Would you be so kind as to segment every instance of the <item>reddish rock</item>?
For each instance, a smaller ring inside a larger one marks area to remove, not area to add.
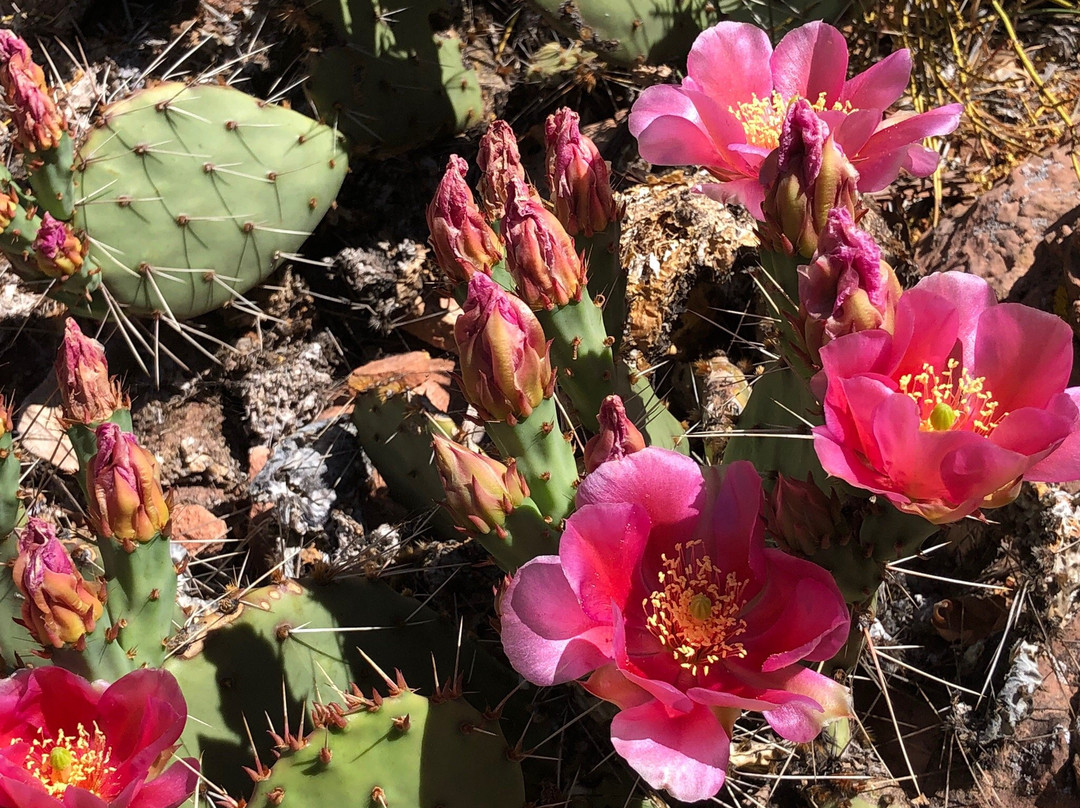
[[[172,540],[182,545],[191,556],[210,555],[220,552],[228,533],[228,527],[224,520],[218,517],[201,505],[186,503],[181,503],[172,507],[170,527]]]

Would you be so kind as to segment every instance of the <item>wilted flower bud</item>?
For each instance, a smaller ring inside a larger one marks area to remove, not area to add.
[[[487,218],[493,221],[502,217],[511,193],[509,186],[513,179],[527,182],[526,174],[521,159],[515,136],[509,124],[501,119],[493,122],[480,141],[477,162],[482,174],[478,187]]]
[[[16,192],[13,186],[9,184],[6,191],[0,191],[0,233],[4,232],[11,223],[17,213],[19,200]]]
[[[799,268],[800,315],[804,318],[804,334],[809,354],[815,365],[819,365],[819,349],[831,340],[848,333],[879,328],[893,332],[895,315],[902,288],[891,267],[881,259],[880,249],[870,235],[856,226],[847,208],[835,208],[829,211],[825,227],[819,236],[818,249],[811,264]]]
[[[515,179],[510,186],[513,196],[508,202],[502,224],[502,229],[507,247],[507,268],[515,280],[518,294],[534,309],[549,309],[579,300],[585,283],[585,265],[575,249],[574,242],[558,220],[537,197],[530,194],[527,185]]]
[[[507,465],[439,436],[434,436],[435,461],[446,495],[447,506],[461,527],[484,534],[494,531],[501,536],[505,535],[504,525],[506,518],[529,494],[529,490],[513,459]]]
[[[779,146],[761,172],[766,191],[762,206],[764,222],[761,228],[763,244],[772,250],[810,258],[816,250],[818,235],[824,228],[828,211],[835,207],[845,207],[854,215],[856,206],[858,173],[834,141],[827,125],[805,99],[797,99],[788,108],[780,135]]]
[[[74,319],[69,318],[66,322],[64,339],[57,357],[55,368],[62,404],[64,418],[70,423],[91,424],[107,420],[115,410],[129,408],[130,404],[116,379],[110,379],[103,346],[97,341],[84,335]]]
[[[807,556],[813,556],[818,549],[826,549],[833,543],[844,545],[850,538],[850,528],[841,511],[841,505],[835,491],[828,496],[815,484],[809,474],[806,481],[797,480],[781,473],[768,499],[768,506],[765,512],[768,532],[786,549]]]
[[[66,125],[49,92],[42,69],[32,60],[29,48],[23,40],[7,29],[0,29],[0,85],[4,89],[20,144],[24,150],[33,153],[40,149],[52,149],[59,143]]]
[[[11,408],[6,403],[4,396],[0,393],[0,438],[6,434],[12,432],[13,426],[11,416]],[[0,454],[0,460],[5,459]]]
[[[578,114],[565,106],[548,117],[545,125],[547,178],[553,198],[556,216],[570,235],[575,236],[580,232],[588,237],[607,228],[617,215],[617,209],[612,193],[609,169],[592,140],[580,132]]]
[[[18,539],[18,552],[12,573],[16,587],[23,596],[21,621],[39,643],[46,647],[61,648],[70,643],[81,650],[85,645],[85,635],[94,630],[96,622],[102,615],[105,590],[101,583],[85,580],[75,568],[63,545],[58,541],[52,524],[32,517]]]
[[[78,239],[67,223],[57,220],[46,212],[33,243],[33,248],[39,269],[46,275],[56,278],[64,278],[78,273],[83,263],[83,258],[86,252],[86,241]]]
[[[554,385],[554,377],[549,358],[550,342],[545,342],[543,330],[533,313],[523,301],[508,293],[486,275],[476,272],[469,281],[468,295],[454,329],[459,352],[464,394],[485,420],[507,421],[511,423],[528,416],[543,399],[551,395]]]
[[[646,444],[641,433],[628,418],[621,398],[616,395],[609,395],[603,400],[598,416],[600,431],[588,440],[584,449],[584,460],[586,472],[591,472],[602,463],[612,460],[617,460],[644,449]]]
[[[426,214],[433,248],[439,265],[447,276],[456,283],[464,282],[475,272],[490,274],[492,266],[502,259],[504,252],[502,241],[483,217],[465,180],[468,169],[467,161],[456,155],[451,155],[445,172]]]
[[[87,490],[89,498],[89,514],[95,532],[104,537],[117,539],[128,553],[135,550],[135,542],[147,542],[154,538],[168,523],[169,511],[161,489],[158,465],[152,454],[139,446],[133,435],[124,432],[115,424],[107,422],[98,426],[96,433],[98,452],[90,460],[87,472]]]

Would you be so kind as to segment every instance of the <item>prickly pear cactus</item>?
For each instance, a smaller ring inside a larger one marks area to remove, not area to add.
[[[307,89],[321,116],[346,134],[358,151],[388,154],[403,151],[439,136],[456,134],[484,121],[484,101],[477,75],[463,56],[464,44],[450,26],[451,5],[441,0],[425,0],[388,6],[376,0],[365,2],[342,0],[317,0],[306,7],[330,22],[337,41],[312,59]]]
[[[333,202],[347,169],[347,161],[335,131],[287,108],[270,105],[232,88],[166,83],[137,92],[105,109],[101,124],[80,146],[74,159],[77,203],[72,224],[76,232],[85,231],[89,240],[87,264],[100,268],[101,283],[87,301],[74,276],[62,286],[64,299],[79,313],[100,316],[117,307],[132,315],[165,315],[171,319],[191,318],[229,303],[271,274],[283,256],[297,250]]]
[[[253,808],[323,804],[388,806],[395,808],[472,808],[521,808],[524,804],[524,789],[520,764],[508,757],[509,747],[498,725],[459,698],[430,700],[407,690],[373,700],[350,698],[351,710],[346,714],[333,710],[305,740],[292,739],[263,780],[258,782],[249,804]]]

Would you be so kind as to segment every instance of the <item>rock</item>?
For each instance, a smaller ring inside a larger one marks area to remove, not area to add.
[[[424,280],[423,267],[429,250],[424,246],[406,238],[400,243],[379,242],[375,249],[345,248],[334,257],[333,271],[352,292],[353,306],[361,315],[361,320],[367,328],[385,333],[392,329],[396,320],[411,319],[421,313],[420,296]]]
[[[224,520],[218,517],[201,505],[188,503],[179,503],[174,505],[171,511],[170,528],[171,539],[183,546],[190,556],[211,555],[218,553],[223,548],[228,532],[228,527]]]
[[[144,446],[155,453],[161,459],[162,483],[167,486],[194,479],[228,487],[241,483],[244,477],[239,464],[232,455],[224,431],[226,427],[222,403],[219,398],[214,397],[206,400],[183,400],[147,401],[133,411],[134,431]]]
[[[957,215],[945,219],[917,245],[916,256],[925,272],[957,270],[973,273],[988,280],[1002,300],[1024,303],[1047,311],[1064,312],[1062,290],[1065,284],[1062,268],[1068,254],[1072,252],[1073,273],[1080,279],[1080,245],[1074,235],[1080,215],[1080,187],[1066,146],[1045,154],[1033,156],[1013,170],[1008,177]],[[1076,297],[1080,297],[1080,280],[1076,281]]]

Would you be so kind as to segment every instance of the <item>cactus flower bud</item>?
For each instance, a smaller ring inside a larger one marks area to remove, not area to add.
[[[33,244],[33,248],[39,269],[48,276],[62,279],[78,273],[82,265],[87,246],[84,240],[77,238],[68,224],[54,218],[46,211]]]
[[[0,84],[5,92],[20,145],[25,151],[33,153],[41,149],[50,149],[57,146],[64,132],[66,125],[49,92],[42,69],[32,60],[29,48],[23,40],[7,29],[0,29]]]
[[[459,351],[464,394],[485,420],[516,422],[528,416],[543,399],[551,395],[555,379],[549,357],[550,342],[545,342],[543,330],[533,313],[523,301],[508,293],[486,275],[475,273],[470,280],[462,313],[455,323],[455,337]]]
[[[431,235],[431,242],[438,262],[444,273],[455,283],[465,282],[475,272],[490,274],[492,266],[502,259],[504,252],[502,241],[483,217],[465,180],[468,169],[467,161],[456,155],[451,155],[435,195],[427,209],[426,216]]]
[[[0,439],[6,434],[12,432],[13,426],[11,416],[11,408],[6,402],[4,396],[0,393]],[[4,459],[4,455],[0,453],[0,460]]]
[[[828,212],[826,224],[818,239],[818,249],[811,264],[799,268],[800,315],[804,320],[804,334],[808,351],[815,365],[820,365],[820,350],[823,345],[840,336],[857,331],[880,328],[893,333],[896,308],[903,289],[889,264],[881,260],[880,250],[871,236],[856,226],[847,208],[834,208]]]
[[[856,209],[858,173],[832,138],[828,126],[805,99],[798,99],[788,107],[776,152],[762,171],[762,180],[766,187],[765,198],[762,204],[764,219],[762,230],[763,245],[775,251],[810,258],[816,250],[818,234],[825,228],[827,212],[834,207],[846,207],[854,216]]]
[[[518,294],[534,309],[549,309],[579,300],[585,283],[585,264],[576,251],[574,242],[558,220],[520,180],[513,180],[510,187],[512,196],[507,205],[502,227],[507,246],[507,267],[516,284]]]
[[[0,191],[0,233],[4,232],[17,214],[19,201],[18,196],[13,186],[9,185],[6,191]]]
[[[55,368],[62,404],[64,418],[70,423],[91,424],[107,420],[115,410],[129,408],[130,404],[116,379],[110,379],[104,349],[98,341],[84,335],[74,319],[69,318],[66,322],[64,339],[57,357]]]
[[[16,587],[23,596],[21,622],[42,646],[57,648],[70,644],[81,650],[85,645],[85,635],[93,631],[97,620],[102,617],[105,588],[100,582],[86,581],[75,568],[64,547],[57,538],[52,524],[32,517],[18,539],[18,552],[12,573]]]
[[[501,538],[506,532],[503,526],[507,517],[529,494],[529,490],[513,459],[507,465],[439,436],[434,436],[435,461],[446,495],[446,503],[458,524],[466,529],[485,534],[495,531]]]
[[[844,545],[850,538],[850,528],[841,511],[841,506],[835,491],[828,496],[815,484],[810,475],[805,482],[780,473],[768,500],[768,506],[765,510],[767,529],[780,545],[790,552],[812,557],[818,549],[826,549],[833,543]]]
[[[570,235],[575,236],[582,232],[587,238],[605,229],[617,216],[617,208],[612,193],[609,169],[592,140],[580,132],[578,114],[565,106],[548,117],[545,124],[547,177],[554,202],[555,214]]]
[[[602,463],[612,460],[618,460],[645,448],[645,442],[641,433],[628,418],[621,398],[616,395],[610,395],[603,400],[598,416],[600,431],[588,440],[584,449],[585,470],[589,473]]]
[[[152,454],[139,446],[133,435],[124,432],[115,424],[107,422],[98,426],[96,433],[98,451],[90,461],[87,472],[87,489],[89,497],[89,515],[94,529],[100,536],[117,539],[128,553],[135,550],[135,542],[149,542],[164,528],[169,518],[169,510],[162,493],[158,465]]]
[[[488,220],[495,220],[502,217],[511,193],[509,186],[512,180],[516,179],[526,183],[527,179],[515,136],[509,124],[502,120],[495,120],[480,141],[477,162],[482,174],[478,187]]]

